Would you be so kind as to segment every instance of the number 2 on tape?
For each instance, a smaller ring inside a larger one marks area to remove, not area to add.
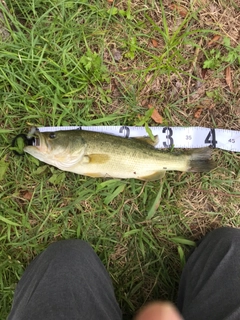
[[[121,126],[119,130],[119,133],[123,133],[123,134],[125,138],[129,138],[130,134],[130,130],[129,127],[125,126]]]
[[[169,147],[173,146],[174,142],[173,137],[172,139],[173,133],[173,132],[172,128],[166,127],[164,127],[162,131],[162,133],[167,133],[166,137],[167,141],[166,143],[164,140],[163,145],[165,147]]]

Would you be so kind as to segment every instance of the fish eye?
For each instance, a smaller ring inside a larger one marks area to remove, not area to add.
[[[51,132],[49,135],[50,140],[51,139],[54,139],[56,136],[55,132]]]

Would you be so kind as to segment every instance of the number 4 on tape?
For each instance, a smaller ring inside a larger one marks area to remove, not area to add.
[[[217,143],[215,129],[210,129],[209,133],[208,133],[207,137],[206,137],[204,142],[207,144],[213,145],[211,146],[214,148],[216,148]]]

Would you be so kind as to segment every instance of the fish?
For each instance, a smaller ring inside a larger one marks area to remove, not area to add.
[[[163,178],[166,172],[174,170],[185,172],[207,172],[215,168],[215,164],[210,158],[213,150],[209,147],[196,149],[183,153],[166,152],[154,147],[158,142],[158,137],[154,136],[154,141],[149,137],[129,138],[125,138],[105,133],[83,130],[68,130],[52,132],[39,132],[36,128],[35,132],[31,131],[31,137],[32,145],[24,146],[24,151],[43,162],[56,167],[61,170],[91,177],[120,178],[125,179],[132,178],[147,181],[153,181]]]

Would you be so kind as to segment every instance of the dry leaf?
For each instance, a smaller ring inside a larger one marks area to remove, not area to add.
[[[207,46],[209,47],[220,39],[222,37],[220,35],[216,35],[208,42]]]
[[[152,107],[154,106],[151,105],[148,105],[149,110],[150,109],[152,108],[154,109],[152,115],[151,116],[152,119],[157,123],[161,124],[163,122],[163,118],[162,117],[156,109]]]
[[[210,98],[204,97],[206,98],[201,99],[201,105],[198,106],[198,108],[207,109],[209,109],[212,104],[213,104],[213,100]]]
[[[22,199],[23,198],[30,201],[32,199],[33,193],[29,191],[25,191],[22,195]]]
[[[231,92],[233,92],[233,88],[231,74],[231,69],[229,65],[225,70],[226,82],[229,87]]]
[[[210,69],[204,68],[206,69],[201,68],[200,73],[202,74],[200,74],[202,79],[205,79],[205,77],[207,73],[207,71]]]
[[[151,40],[153,47],[156,47],[154,48],[158,47],[158,43],[155,39],[151,39]]]
[[[176,4],[173,4],[169,5],[169,8],[172,10],[176,10],[181,16],[181,17],[185,18],[188,13],[188,10],[182,6]]]
[[[196,112],[194,114],[194,118],[198,118],[197,119],[200,117],[203,110],[203,108],[198,108]]]
[[[121,52],[117,49],[113,49],[112,52],[113,57],[116,62],[119,62],[120,61],[122,57]]]

